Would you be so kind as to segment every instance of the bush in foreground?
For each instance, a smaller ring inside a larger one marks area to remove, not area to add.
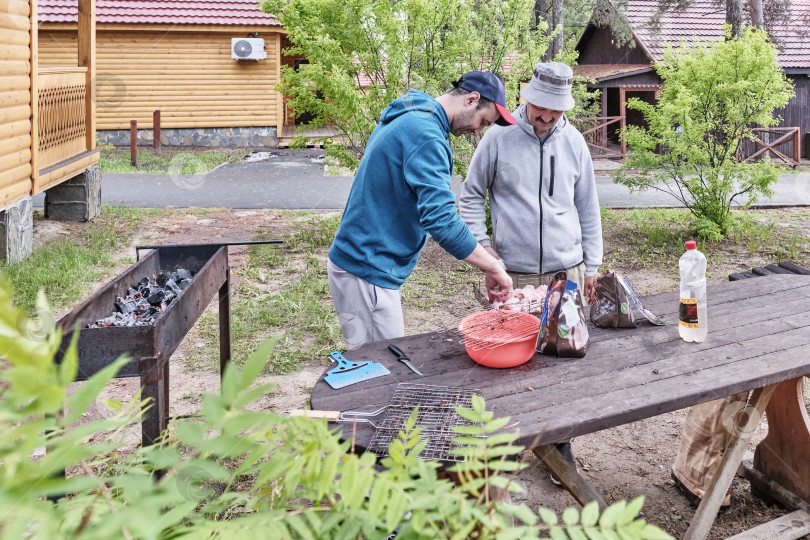
[[[137,419],[144,404],[136,397],[128,405],[108,400],[109,418],[73,425],[92,407],[97,407],[100,392],[126,360],[122,359],[100,371],[70,395],[65,391],[76,376],[78,363],[75,338],[60,365],[53,363],[62,332],[48,322],[53,320],[43,294],[38,297],[38,317],[33,320],[12,305],[8,288],[0,285],[0,355],[7,364],[0,374],[0,497],[0,538],[249,538],[381,538],[397,529],[397,538],[516,538],[663,539],[670,536],[637,516],[644,499],[616,503],[600,515],[595,503],[563,512],[561,524],[553,511],[491,500],[489,487],[519,491],[509,475],[521,466],[509,459],[522,449],[511,445],[518,434],[501,431],[509,422],[486,411],[484,400],[476,397],[472,409],[458,410],[472,425],[457,429],[466,461],[453,467],[462,480],[459,486],[437,477],[438,462],[416,458],[424,446],[413,414],[377,470],[373,454],[354,455],[325,422],[245,409],[269,389],[253,384],[273,343],[264,344],[240,371],[231,365],[224,376],[220,395],[205,394],[200,418],[177,420],[159,444],[126,455],[116,434]]]

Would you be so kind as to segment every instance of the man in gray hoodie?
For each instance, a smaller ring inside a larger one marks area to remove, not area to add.
[[[489,253],[503,262],[516,290],[526,285],[548,285],[557,271],[566,270],[569,279],[576,281],[586,299],[595,293],[596,273],[602,261],[603,248],[600,212],[591,157],[583,135],[567,121],[564,112],[575,107],[571,89],[573,74],[571,68],[562,62],[537,64],[530,82],[520,92],[526,102],[512,114],[518,123],[508,126],[492,126],[484,135],[473,156],[460,198],[460,214],[476,239]],[[554,444],[565,460],[576,466],[569,441]],[[485,203],[488,192],[493,236],[487,234]],[[553,475],[552,482],[560,485]]]
[[[573,74],[570,67],[562,63],[552,62],[536,65],[531,81],[520,92],[525,102],[513,115],[518,124],[507,126],[494,126],[485,133],[472,159],[460,198],[460,213],[478,242],[493,256],[503,261],[516,289],[529,284],[536,285],[548,284],[557,271],[566,270],[570,279],[576,281],[587,299],[595,290],[595,275],[602,260],[603,250],[600,212],[591,157],[583,135],[567,120],[564,111],[574,108],[571,86]],[[493,237],[487,235],[485,202],[488,191]]]

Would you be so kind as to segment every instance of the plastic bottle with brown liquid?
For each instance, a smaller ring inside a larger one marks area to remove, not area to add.
[[[679,334],[686,342],[703,342],[707,335],[706,281],[705,276],[707,261],[704,255],[696,249],[696,241],[687,241],[685,245],[686,251],[679,259],[680,285]]]

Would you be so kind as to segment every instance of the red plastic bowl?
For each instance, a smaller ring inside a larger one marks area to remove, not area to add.
[[[471,314],[461,320],[458,328],[465,341],[465,348],[469,356],[478,363],[488,367],[501,368],[515,367],[526,362],[534,355],[540,320],[532,315],[498,310],[492,310]]]

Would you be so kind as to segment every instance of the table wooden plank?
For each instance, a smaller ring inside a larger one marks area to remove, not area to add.
[[[466,354],[463,347],[452,334],[411,336],[395,340],[430,380],[422,381],[401,363],[396,362],[384,343],[372,344],[348,354],[351,360],[371,360],[380,362],[390,369],[397,382],[403,382],[419,380],[428,384],[451,386],[463,385],[476,388],[499,387],[509,393],[530,387],[536,390],[545,388],[569,377],[571,370],[576,370],[574,380],[579,381],[586,377],[602,377],[636,365],[645,364],[664,357],[689,355],[731,345],[744,338],[767,336],[810,322],[807,316],[789,314],[779,317],[758,305],[749,311],[718,316],[711,328],[721,323],[729,329],[724,332],[710,331],[710,338],[702,344],[687,344],[680,339],[676,328],[646,326],[631,330],[608,330],[591,328],[595,336],[608,336],[609,341],[594,340],[586,359],[598,354],[599,362],[584,362],[577,359],[559,359],[538,354],[526,364],[510,369],[494,369],[476,365]],[[331,392],[325,388],[314,393],[313,407],[330,410],[345,401],[370,400],[377,404],[385,402],[391,393],[389,377],[383,377]],[[779,304],[793,310],[805,307],[806,299],[798,298],[792,301]],[[324,403],[320,399],[331,396],[335,400]],[[384,392],[382,396],[373,396],[378,391]],[[491,397],[499,397],[499,393],[493,393]]]
[[[574,402],[556,403],[550,407],[521,400],[524,407],[532,410],[509,414],[522,432],[517,444],[525,445],[555,442],[669,412],[689,406],[807,374],[810,369],[807,364],[806,345],[802,344],[787,350],[761,356],[740,367],[739,371],[727,365],[704,370],[699,373],[619,389],[606,393],[582,398]],[[488,407],[499,416],[506,416],[508,411],[514,411],[514,404],[509,404],[509,408],[502,406],[502,400],[488,401]],[[701,386],[702,379],[710,379],[716,382],[711,386]]]
[[[345,355],[352,360],[371,359],[388,367],[392,374],[337,390],[330,389],[321,379],[314,387],[311,401],[314,409],[371,411],[387,404],[398,383],[405,382],[480,388],[491,410],[520,422],[521,444],[546,444],[577,434],[588,433],[797,376],[810,372],[810,278],[796,275],[775,275],[755,280],[714,285],[709,296],[710,337],[703,344],[688,344],[679,339],[675,325],[660,328],[645,325],[629,330],[593,329],[593,339],[587,356],[582,359],[560,359],[538,355],[521,367],[500,370],[483,367],[470,360],[456,334],[436,333],[393,339],[426,375],[420,378],[399,362],[386,349],[387,342],[372,343]],[[646,306],[660,306],[659,312],[673,316],[677,307],[677,292],[641,299]],[[357,426],[358,445],[368,441],[374,429]]]

